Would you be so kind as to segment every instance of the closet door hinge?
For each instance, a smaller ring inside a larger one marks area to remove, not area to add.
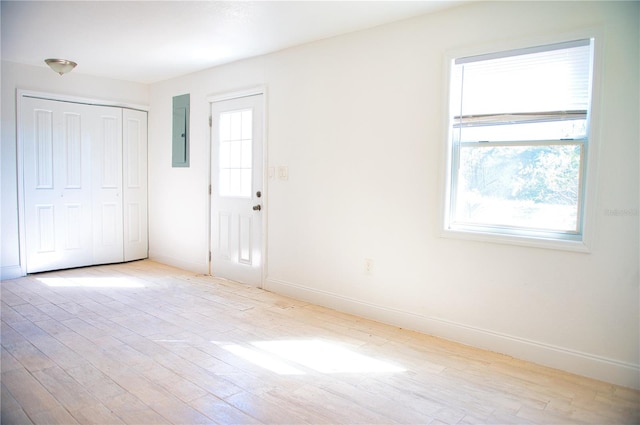
[[[212,259],[212,257],[211,250],[210,252],[209,250],[208,257],[210,263]]]
[[[212,185],[210,184],[208,188],[208,192],[210,196],[212,193]]]
[[[212,116],[209,116],[209,127],[212,127]]]

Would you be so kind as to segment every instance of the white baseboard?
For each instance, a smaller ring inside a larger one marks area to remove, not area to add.
[[[640,365],[624,362],[566,348],[543,343],[432,317],[403,311],[365,302],[333,293],[310,288],[281,280],[266,278],[265,289],[270,291],[366,318],[439,337],[464,344],[511,356],[523,360],[626,387],[640,389]]]
[[[209,274],[208,264],[204,263],[198,263],[177,258],[168,256],[161,255],[157,255],[150,252],[149,255],[149,259],[153,261],[171,266],[195,273],[205,274]]]
[[[2,266],[0,270],[0,280],[4,280],[15,279],[24,276],[24,275],[20,266],[21,265],[16,265],[12,266]]]

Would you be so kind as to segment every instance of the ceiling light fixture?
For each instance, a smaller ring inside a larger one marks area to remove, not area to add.
[[[64,59],[46,59],[45,62],[51,69],[61,75],[69,72],[74,69],[77,65],[75,62]]]

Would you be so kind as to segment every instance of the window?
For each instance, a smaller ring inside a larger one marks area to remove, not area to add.
[[[456,59],[452,62],[450,96],[450,165],[445,230],[512,237],[567,241],[582,241],[584,222],[584,207],[586,164],[588,150],[592,63],[592,40],[587,39]]]

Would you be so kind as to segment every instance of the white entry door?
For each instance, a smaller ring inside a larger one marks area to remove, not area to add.
[[[257,286],[262,284],[262,262],[264,202],[263,181],[263,94],[244,97],[212,103],[211,214],[211,275]]]

